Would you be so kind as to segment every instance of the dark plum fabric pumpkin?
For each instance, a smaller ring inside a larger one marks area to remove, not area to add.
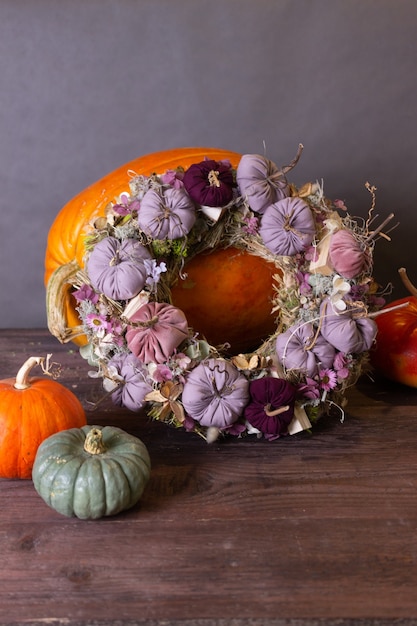
[[[121,241],[114,237],[109,236],[97,243],[91,252],[86,265],[87,272],[94,289],[115,300],[128,300],[137,295],[144,287],[147,277],[147,271],[143,261],[152,257],[146,248],[135,239],[128,239]]]
[[[187,375],[182,395],[183,405],[188,415],[203,426],[224,429],[232,425],[237,421],[249,399],[249,383],[245,376],[238,371],[231,363],[222,359],[211,358],[202,362]]]
[[[190,232],[196,220],[196,212],[195,207],[188,194],[183,188],[177,189],[170,188],[164,191],[162,195],[152,189],[146,192],[141,202],[140,209],[138,215],[138,224],[140,228],[145,234],[153,239],[162,240],[168,239],[169,240],[177,239],[185,236]]]
[[[233,199],[234,176],[229,162],[217,161],[208,159],[196,164],[191,165],[186,171],[183,178],[183,183],[190,197],[199,205],[214,207],[221,207],[226,205]]]
[[[325,299],[322,304],[320,312],[322,321],[321,324],[321,332],[324,338],[339,351],[346,354],[354,353],[359,354],[370,349],[376,336],[377,330],[376,322],[368,317],[362,316],[355,317],[355,309],[349,308],[341,312],[333,309],[330,299]]]
[[[115,370],[116,376],[120,379],[120,384],[116,390],[111,395],[113,403],[118,406],[123,406],[132,411],[138,411],[145,405],[145,396],[152,391],[152,387],[147,378],[148,374],[147,370],[144,365],[134,354],[122,353],[112,357],[108,363],[109,371]]]
[[[188,323],[183,311],[167,303],[149,302],[138,309],[128,320],[133,323],[126,332],[126,341],[131,352],[143,362],[147,364],[153,362],[160,364],[166,362],[176,349],[188,336]]]
[[[274,163],[265,157],[257,154],[248,154],[242,156],[237,168],[236,176],[237,182],[241,195],[247,198],[250,208],[254,211],[262,214],[268,206],[288,196],[289,194],[289,186],[285,178],[282,173]]]
[[[334,347],[319,333],[318,333],[311,323],[300,323],[292,326],[283,333],[278,335],[276,341],[276,349],[278,358],[280,362],[286,370],[296,370],[312,377],[318,374],[319,368],[331,368],[336,352]]]
[[[259,233],[262,238],[265,245],[273,254],[280,256],[293,256],[307,248],[311,243],[316,232],[314,218],[311,210],[309,206],[305,201],[298,197],[287,197],[269,206],[265,211],[262,217]]]
[[[283,379],[270,377],[266,377],[251,381],[249,389],[250,397],[250,401],[244,411],[244,416],[251,426],[257,429],[265,435],[276,436],[287,434],[289,425],[293,418],[294,414],[294,410],[296,390],[289,382]],[[273,415],[274,411],[286,406],[290,407],[283,412]]]

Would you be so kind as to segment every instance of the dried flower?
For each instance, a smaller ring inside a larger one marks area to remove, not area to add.
[[[321,390],[328,391],[335,388],[337,384],[337,375],[335,371],[329,368],[319,370],[319,376]]]
[[[95,304],[99,301],[99,296],[90,285],[84,283],[81,287],[73,292],[73,295],[78,302],[87,300]]]
[[[86,318],[86,322],[89,327],[97,332],[102,331],[107,332],[108,328],[108,322],[106,316],[98,314],[90,313],[92,314],[87,314]]]

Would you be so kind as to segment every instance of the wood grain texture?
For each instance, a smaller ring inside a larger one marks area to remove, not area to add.
[[[88,522],[62,516],[48,507],[35,492],[31,481],[0,480],[0,623],[11,625],[130,626],[144,624],[151,626],[248,626],[384,624],[412,624],[417,618],[417,391],[382,381],[363,380],[350,392],[348,410],[343,424],[338,414],[321,420],[311,435],[305,433],[272,442],[250,438],[242,440],[229,439],[209,446],[197,436],[150,421],[147,416],[116,408],[106,399],[93,411],[90,403],[102,398],[100,384],[87,376],[89,368],[72,345],[62,346],[44,330],[0,331],[0,378],[13,376],[27,355],[53,353],[53,359],[63,365],[60,382],[75,392],[88,411],[90,424],[114,424],[143,439],[152,458],[152,477],[138,506],[115,517]]]

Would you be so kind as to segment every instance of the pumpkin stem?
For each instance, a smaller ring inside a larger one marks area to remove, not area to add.
[[[85,334],[82,325],[72,328],[67,327],[66,305],[68,298],[68,294],[72,281],[76,276],[80,269],[76,260],[72,261],[57,268],[50,277],[46,289],[46,307],[48,328],[52,335],[56,337],[61,343],[67,343],[76,337]]]
[[[48,354],[46,359],[44,357],[36,357],[32,356],[27,359],[21,367],[18,372],[15,379],[14,388],[21,390],[26,389],[30,387],[29,378],[30,373],[34,366],[39,365],[42,367],[44,373],[49,373],[49,360],[52,355]],[[44,365],[45,361],[46,360],[46,365]]]
[[[406,269],[402,267],[398,271],[399,274],[402,281],[404,285],[412,296],[417,297],[417,290],[416,286],[412,283],[407,274],[407,273]]]
[[[290,407],[288,405],[282,406],[274,410],[272,410],[271,404],[267,404],[264,408],[264,410],[265,414],[269,417],[276,416],[285,412],[289,410]]]
[[[221,184],[219,178],[219,171],[211,170],[208,175],[208,181],[211,187],[212,186],[220,187]]]
[[[106,447],[103,441],[102,431],[98,428],[92,428],[88,433],[85,440],[84,445],[84,450],[88,453],[92,455],[101,454],[106,451]]]

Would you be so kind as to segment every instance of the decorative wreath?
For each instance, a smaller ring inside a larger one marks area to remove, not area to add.
[[[385,302],[372,276],[374,243],[388,220],[374,229],[375,188],[366,185],[373,198],[367,219],[352,219],[342,201],[325,198],[322,183],[309,183],[299,188],[287,181],[286,174],[296,165],[302,150],[301,145],[294,161],[281,169],[263,155],[244,154],[235,170],[228,161],[205,160],[187,167],[148,176],[132,175],[127,190],[108,205],[106,217],[98,219],[86,239],[86,267],[77,274],[74,294],[88,344],[79,349],[94,369],[89,375],[100,378],[115,404],[137,412],[147,406],[150,417],[198,433],[211,442],[221,434],[240,436],[251,434],[271,440],[310,428],[319,417],[337,406],[343,421],[346,391],[368,367],[368,354],[376,335],[375,315]],[[276,315],[276,331],[252,353],[229,357],[223,347],[210,345],[197,329],[190,328],[184,313],[171,303],[170,287],[186,275],[186,261],[206,250],[234,246],[269,260],[277,268],[271,315]]]

